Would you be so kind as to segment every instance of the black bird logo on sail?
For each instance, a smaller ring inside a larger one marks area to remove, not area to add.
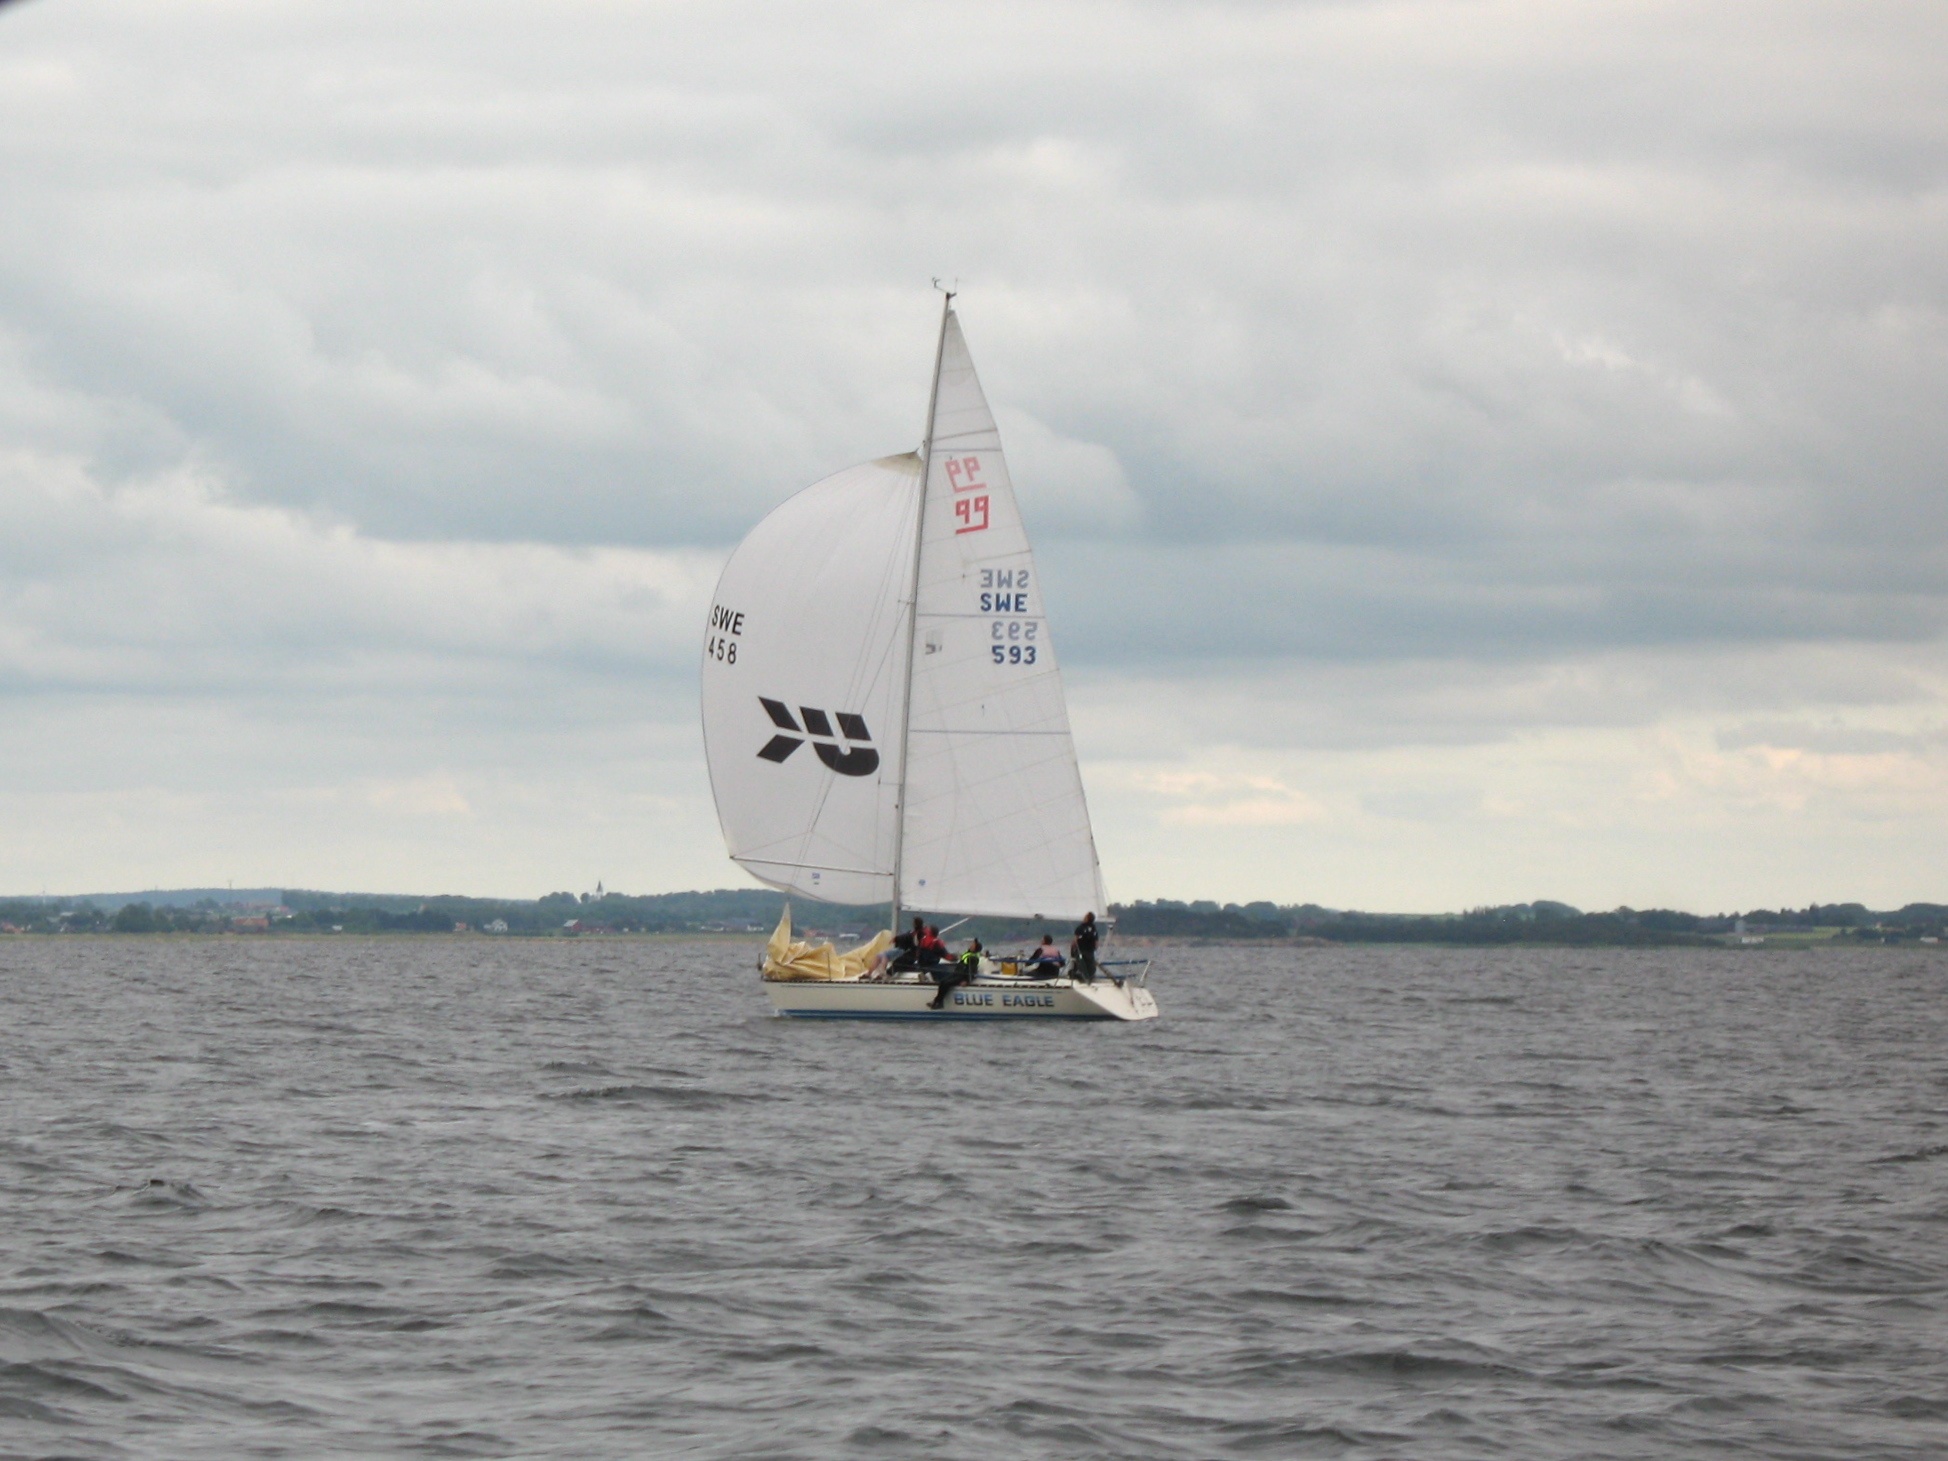
[[[832,720],[824,710],[802,706],[798,709],[803,721],[802,727],[783,702],[760,696],[760,702],[778,731],[757,754],[759,758],[778,763],[786,762],[810,737],[819,760],[829,769],[841,775],[857,777],[872,774],[879,766],[879,753],[870,743],[870,735],[863,717],[849,712],[835,712],[839,732],[833,731]]]

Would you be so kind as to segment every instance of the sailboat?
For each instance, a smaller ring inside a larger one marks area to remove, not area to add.
[[[703,645],[703,735],[715,801],[730,857],[760,881],[798,897],[850,905],[890,904],[892,929],[922,910],[947,927],[955,918],[993,917],[1065,926],[1108,908],[1043,598],[1043,587],[1017,507],[998,432],[946,291],[921,449],[852,466],[803,489],[761,520],[729,558],[715,591]],[[942,994],[930,972],[887,969],[891,929],[850,951],[793,940],[789,902],[762,964],[764,989],[778,1014],[810,1017],[1154,1019],[1146,962],[1108,963],[1092,981],[985,955],[966,982]]]

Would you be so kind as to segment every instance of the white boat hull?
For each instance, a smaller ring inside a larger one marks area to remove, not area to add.
[[[951,990],[938,1011],[928,1007],[938,990],[930,980],[859,981],[765,980],[763,984],[777,1014],[788,1017],[957,1020],[1007,1018],[1142,1021],[1158,1017],[1157,1002],[1147,989],[1127,982],[1120,986],[1105,977],[1084,985],[1066,979],[1032,982],[1014,979],[979,979]]]

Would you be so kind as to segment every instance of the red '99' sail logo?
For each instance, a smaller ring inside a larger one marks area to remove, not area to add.
[[[981,480],[982,465],[979,456],[969,454],[951,457],[946,460],[945,467],[950,486],[956,495],[953,504],[957,535],[985,530],[989,527],[990,506],[989,485]]]

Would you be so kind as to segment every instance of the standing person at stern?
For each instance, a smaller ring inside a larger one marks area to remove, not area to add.
[[[1083,922],[1074,929],[1071,951],[1074,961],[1072,975],[1083,983],[1093,984],[1096,972],[1096,952],[1099,934],[1094,912],[1086,912]]]

